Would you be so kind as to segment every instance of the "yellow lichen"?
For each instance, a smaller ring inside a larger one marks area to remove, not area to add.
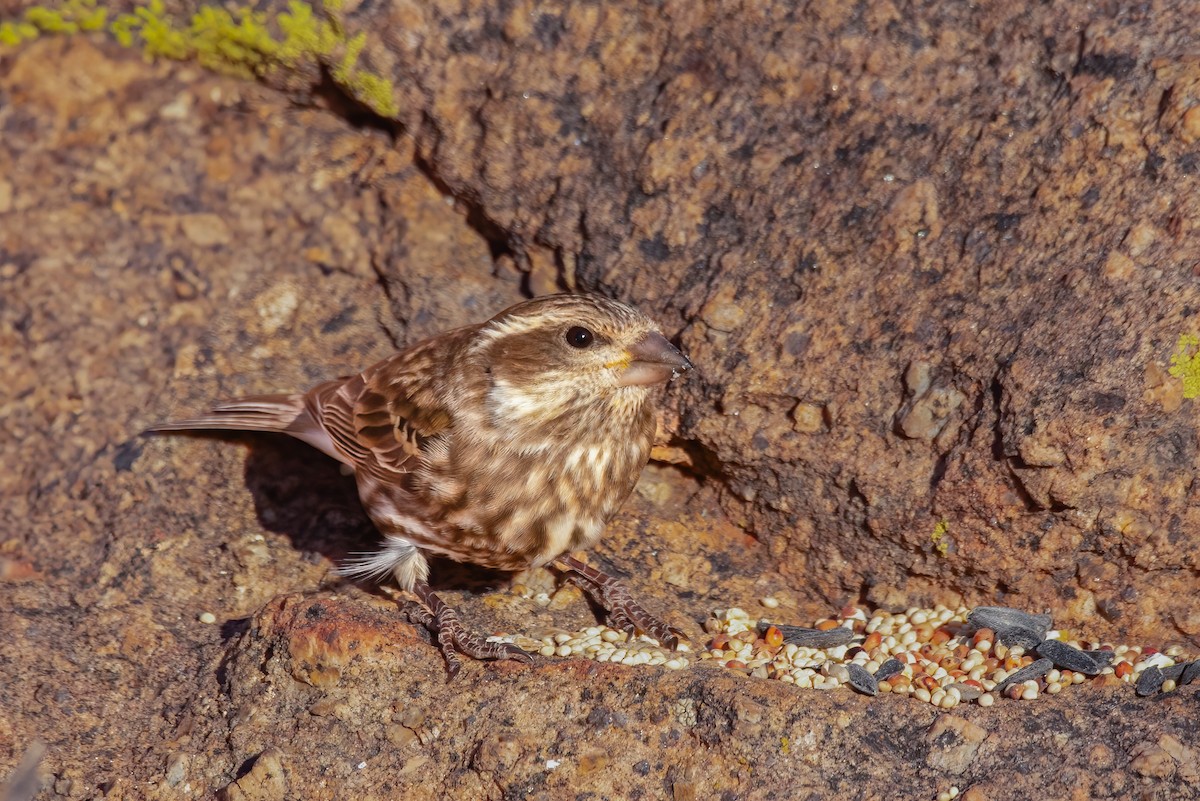
[[[1200,396],[1200,335],[1186,333],[1181,334],[1177,342],[1175,351],[1171,357],[1171,366],[1168,372],[1173,376],[1182,380],[1183,384],[1183,397],[1190,399]]]
[[[106,9],[97,8],[97,0],[69,0],[57,8],[35,6],[26,10],[21,21],[0,23],[0,46],[15,46],[46,33],[68,34],[83,31],[107,30],[123,47],[140,46],[147,59],[196,60],[208,68],[245,77],[264,76],[279,68],[293,69],[307,59],[318,61],[336,58],[331,70],[335,80],[357,99],[382,116],[398,115],[392,82],[357,65],[367,41],[364,33],[349,39],[336,20],[319,18],[309,3],[295,0],[272,20],[267,14],[248,8],[229,9],[218,6],[203,6],[184,23],[167,13],[163,0],[152,0],[128,13],[118,14],[110,23]],[[333,12],[341,7],[341,0],[321,0],[325,9]]]
[[[947,536],[949,531],[949,525],[947,521],[943,520],[937,523],[931,536],[931,540],[935,550],[940,556],[945,557],[949,554],[950,547],[950,543]]]

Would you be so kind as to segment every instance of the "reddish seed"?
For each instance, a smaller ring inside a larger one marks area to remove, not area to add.
[[[818,622],[815,626],[816,629],[822,631],[829,631],[839,627],[839,622],[834,620],[825,620]]]
[[[952,638],[950,632],[943,627],[939,627],[930,634],[930,642],[936,645],[941,645],[949,641]]]
[[[968,679],[962,682],[964,684],[978,689],[984,692],[984,688],[981,682],[972,679]]]
[[[868,635],[865,639],[862,645],[862,648],[869,652],[870,652],[879,647],[882,642],[882,635],[877,632],[875,632]]]
[[[1133,665],[1124,660],[1117,663],[1114,667],[1114,674],[1119,678],[1123,678],[1133,673]]]
[[[1024,692],[1025,687],[1024,683],[1019,685],[1012,685],[1005,690],[1005,695],[1012,700],[1019,700]]]
[[[961,644],[955,648],[953,652],[955,656],[961,660],[966,658],[971,650],[966,644]]]
[[[988,628],[980,628],[974,635],[972,639],[972,644],[977,644],[982,641],[995,642],[995,635],[994,631]]]
[[[851,605],[849,605],[842,608],[840,612],[840,617],[844,619],[855,617],[859,612],[858,608]]]
[[[727,635],[722,633],[714,637],[711,643],[710,647],[715,650],[725,650],[726,646],[728,645],[729,639]]]
[[[764,639],[767,646],[773,648],[778,648],[783,642],[783,636],[780,630],[774,626],[769,626],[764,635]]]
[[[747,666],[743,661],[736,659],[727,662],[725,667],[736,669],[743,669]]]
[[[1159,653],[1158,649],[1152,647],[1146,646],[1148,647],[1143,647],[1141,652],[1142,656],[1148,656]]]

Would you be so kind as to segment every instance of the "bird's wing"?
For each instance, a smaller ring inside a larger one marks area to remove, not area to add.
[[[413,470],[428,442],[445,433],[451,426],[449,376],[453,362],[478,325],[452,331],[417,344],[373,366],[357,376],[330,381],[313,388],[305,397],[307,410],[329,434],[335,445],[355,468],[385,481]]]

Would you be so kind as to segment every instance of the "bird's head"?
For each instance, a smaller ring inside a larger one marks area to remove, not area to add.
[[[692,363],[659,332],[652,320],[628,305],[598,295],[562,294],[535,298],[506,309],[483,326],[473,348],[488,375],[487,401],[493,422],[521,425],[550,424],[586,414],[575,424],[606,427],[638,416],[651,389],[692,368]]]

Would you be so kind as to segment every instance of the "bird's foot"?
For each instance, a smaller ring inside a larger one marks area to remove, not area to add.
[[[622,630],[632,635],[641,632],[651,637],[667,648],[676,649],[683,632],[666,624],[650,613],[634,599],[623,581],[570,556],[561,556],[556,564],[567,573],[567,578],[577,585],[607,612],[609,625],[615,629]]]
[[[424,606],[419,608],[419,612],[411,613],[415,621],[428,628],[435,637],[446,661],[450,680],[456,676],[461,668],[460,653],[478,660],[518,660],[530,663],[534,660],[530,654],[517,646],[509,643],[488,641],[485,636],[463,624],[457,612],[438,597],[427,584],[418,581],[413,590]]]

